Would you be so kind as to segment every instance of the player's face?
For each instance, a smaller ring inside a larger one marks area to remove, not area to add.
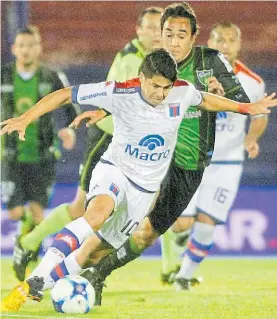
[[[163,47],[171,53],[175,59],[177,63],[185,59],[191,50],[193,45],[195,41],[196,35],[192,36],[191,31],[190,20],[187,18],[183,18],[177,17],[179,18],[169,17],[165,22],[162,32],[162,39]]]
[[[140,78],[142,94],[145,100],[150,104],[154,106],[156,106],[162,103],[162,101],[166,98],[169,93],[171,88],[172,88],[173,84],[172,82],[164,77],[159,75],[155,75],[151,78],[149,78],[145,77],[143,73],[140,73]]]
[[[139,40],[142,44],[147,53],[151,52],[155,49],[161,48],[161,32],[160,21],[161,15],[159,14],[152,14],[146,13],[148,14],[145,14],[142,20],[141,25],[137,27],[137,33]]]
[[[208,46],[219,51],[223,54],[224,54],[226,58],[230,63],[232,65],[235,61],[236,60],[240,50],[241,46],[241,40],[236,28],[233,27],[229,28],[218,27],[212,32],[211,36],[208,41]]]
[[[41,51],[41,46],[39,42],[38,44],[37,38],[36,36],[28,34],[19,34],[16,38],[14,43],[12,47],[12,52],[15,57],[16,57],[16,61],[26,67],[30,66],[34,64],[38,61]]]

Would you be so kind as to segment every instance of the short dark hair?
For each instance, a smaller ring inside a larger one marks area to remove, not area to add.
[[[210,30],[210,37],[211,37],[213,32],[219,27],[226,28],[234,28],[236,31],[239,38],[241,37],[241,31],[239,27],[235,24],[229,21],[222,21],[220,22],[219,22],[213,25]]]
[[[24,27],[18,30],[17,30],[16,34],[14,38],[14,42],[16,38],[19,35],[25,34],[33,36],[36,38],[36,42],[39,43],[41,43],[41,36],[38,27],[33,25],[28,25]]]
[[[179,17],[184,18],[188,18],[190,21],[191,30],[193,35],[197,34],[199,27],[197,20],[196,14],[195,13],[191,6],[187,3],[185,2],[181,2],[183,3],[174,3],[168,6],[164,9],[164,12],[161,18],[161,30],[163,30],[164,25],[168,18],[173,17],[177,18]]]
[[[174,59],[168,51],[164,49],[157,49],[152,52],[145,57],[140,68],[140,71],[144,74],[146,78],[151,78],[155,75],[160,75],[164,77],[172,82],[175,82],[177,78],[177,65]]]
[[[149,7],[145,9],[141,12],[140,13],[137,20],[137,26],[141,26],[143,19],[146,14],[160,14],[160,16],[163,12],[163,8],[159,7],[158,7],[152,6],[154,7]]]

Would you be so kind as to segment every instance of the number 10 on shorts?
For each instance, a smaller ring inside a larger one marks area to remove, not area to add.
[[[139,224],[140,223],[133,220],[129,220],[131,221],[128,221],[126,225],[122,228],[120,232],[126,235],[126,236],[130,236],[131,234]]]

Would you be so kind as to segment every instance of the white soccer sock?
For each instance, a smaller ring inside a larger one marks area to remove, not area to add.
[[[59,251],[54,248],[50,247],[47,251],[46,253],[37,267],[36,267],[28,278],[28,279],[36,276],[45,278],[44,279],[44,280],[48,277],[53,268],[60,263],[64,259],[64,255]]]
[[[182,262],[181,268],[179,272],[176,276],[176,278],[180,278],[191,279],[195,271],[200,264],[204,259],[207,252],[210,248],[207,246],[211,246],[213,242],[213,236],[215,229],[215,225],[206,224],[199,222],[195,222],[193,228],[193,232],[190,239],[191,240],[196,242],[202,246],[206,246],[206,249],[197,249],[197,247],[192,250],[191,251],[189,243]],[[197,258],[203,259],[197,262]],[[195,257],[196,261],[191,260]]]
[[[69,223],[65,228],[71,231],[78,239],[80,246],[86,238],[93,234],[93,230],[90,225],[86,220],[84,217],[79,217],[79,218]]]
[[[82,268],[78,263],[76,259],[76,255],[78,251],[77,249],[76,251],[72,253],[64,259],[64,263],[66,267],[69,274],[71,275],[75,275],[79,274],[82,270]]]

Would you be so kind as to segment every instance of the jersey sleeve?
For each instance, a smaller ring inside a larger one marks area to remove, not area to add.
[[[55,119],[57,127],[57,129],[60,129],[69,125],[75,118],[80,112],[80,109],[78,105],[71,104],[67,104],[66,106],[60,109],[55,112],[58,120]],[[53,89],[56,90],[62,89],[66,87],[70,86],[68,79],[65,73],[60,71],[54,72],[53,73]]]
[[[198,90],[197,90],[193,84],[189,83],[189,87],[192,92],[192,97],[190,105],[192,106],[196,106],[196,107],[200,105],[202,102],[203,98],[202,93]]]
[[[236,76],[233,71],[232,67],[223,54],[219,53],[215,56],[214,61],[213,69],[214,71],[214,75],[216,78],[222,85],[225,92],[225,97],[226,97],[232,100],[245,103],[249,103],[250,102],[248,97],[241,85],[241,84]]]
[[[103,108],[112,114],[112,99],[113,91],[115,83],[114,81],[107,81],[109,82],[92,83],[88,84],[84,84],[77,86],[72,86],[72,103],[76,103],[80,105],[95,106],[99,108]]]

